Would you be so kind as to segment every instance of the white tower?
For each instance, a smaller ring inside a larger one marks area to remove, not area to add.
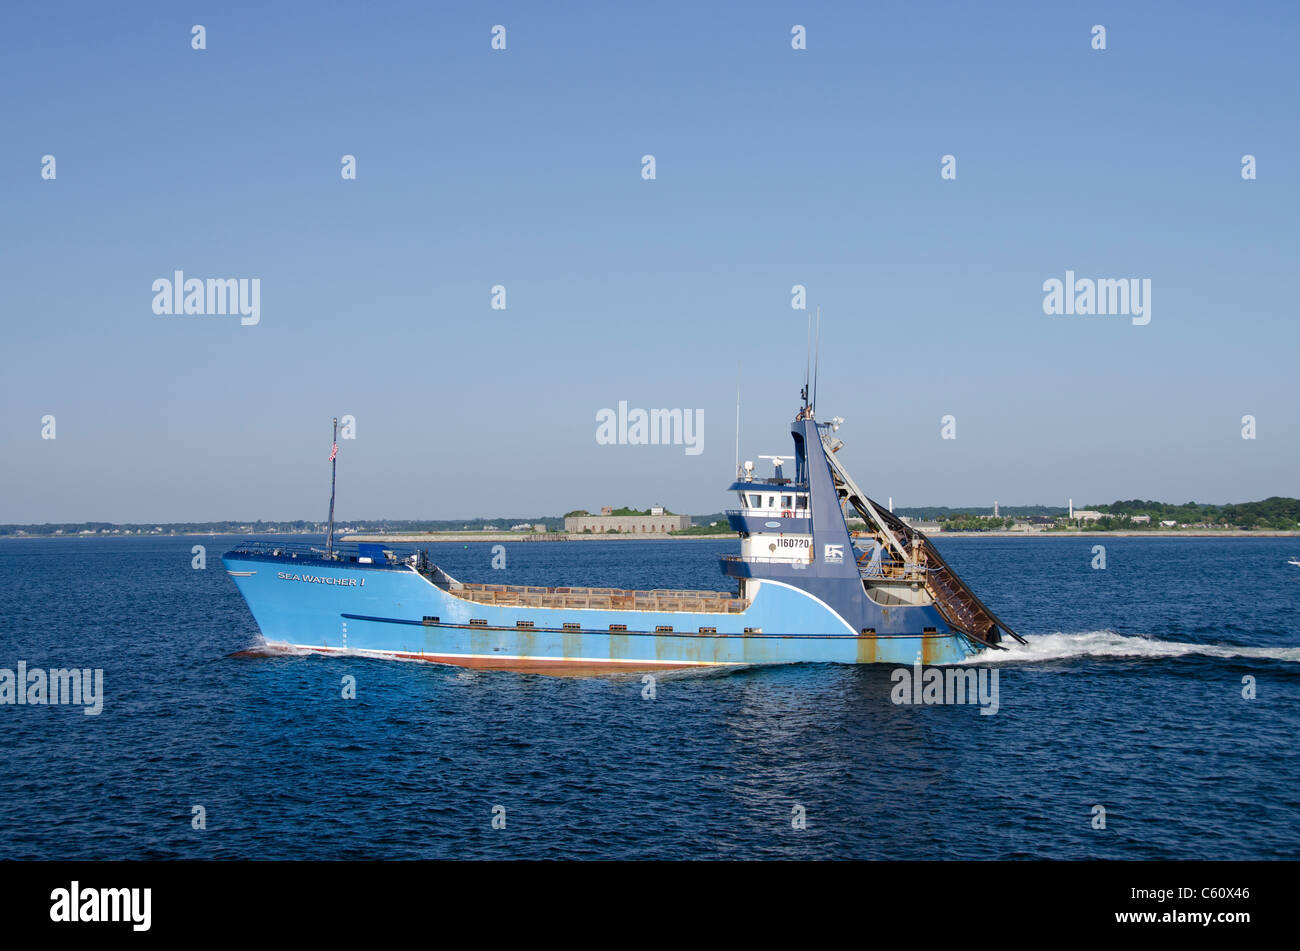
[[[1070,520],[1073,520],[1073,508],[1072,497],[1069,501],[1069,516]]]
[[[999,517],[999,507],[998,502],[999,501],[995,500],[993,508],[994,509],[993,514],[995,518]]]

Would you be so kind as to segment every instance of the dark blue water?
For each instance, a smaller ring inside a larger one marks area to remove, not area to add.
[[[0,858],[1044,858],[1295,858],[1300,837],[1300,639],[1294,614],[1300,597],[1299,540],[1105,539],[1108,568],[1091,569],[1093,539],[946,539],[939,547],[977,592],[1032,642],[998,664],[1001,709],[991,717],[972,706],[895,706],[888,667],[806,666],[661,676],[655,700],[643,699],[640,678],[561,679],[346,657],[233,655],[259,644],[257,628],[218,559],[230,538],[0,541],[0,667],[103,667],[107,698],[98,718],[73,707],[0,706]],[[647,587],[725,587],[714,558],[737,543],[663,541],[510,544],[506,572],[491,570],[489,544],[430,546],[436,561],[464,580]],[[207,544],[208,570],[191,570],[191,545]],[[343,675],[357,678],[357,700],[340,698]],[[195,804],[206,808],[207,830],[190,828]],[[1258,698],[1241,697],[1245,675],[1256,677]],[[1091,828],[1096,804],[1108,810],[1105,830]],[[505,806],[506,829],[490,827],[495,805]],[[793,806],[806,810],[807,828],[791,828]]]

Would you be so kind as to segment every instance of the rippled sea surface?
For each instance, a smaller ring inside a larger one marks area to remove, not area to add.
[[[976,706],[902,706],[891,703],[891,668],[805,665],[662,676],[650,700],[638,676],[574,679],[461,670],[427,664],[269,651],[219,558],[230,538],[50,539],[0,541],[0,667],[103,667],[107,700],[99,717],[72,707],[0,706],[0,858],[1067,858],[1176,859],[1295,858],[1300,844],[1300,634],[1297,623],[1300,539],[992,539],[939,537],[944,556],[1029,645],[998,656],[1000,710],[984,717]],[[462,580],[607,586],[728,588],[715,560],[737,542],[647,540],[508,544],[506,571],[492,571],[489,543],[429,545],[434,560]],[[207,570],[190,568],[195,543],[207,546]],[[356,677],[357,699],[341,699],[343,676]],[[1095,544],[1106,545],[1106,570],[1092,569]],[[506,828],[492,829],[493,806],[504,806]],[[191,828],[196,804],[206,811],[206,830]],[[1092,828],[1096,805],[1106,809],[1106,829]],[[806,829],[791,827],[796,805],[806,813]],[[1256,698],[1243,698],[1244,677],[1254,677]]]

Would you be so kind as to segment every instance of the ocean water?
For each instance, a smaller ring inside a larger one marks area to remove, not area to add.
[[[942,554],[1029,644],[997,657],[1000,710],[986,717],[974,706],[902,706],[891,703],[891,668],[812,665],[662,675],[650,700],[638,676],[575,679],[463,670],[419,663],[269,651],[218,557],[235,538],[48,539],[0,541],[0,667],[103,667],[106,702],[98,717],[74,707],[0,706],[0,858],[404,859],[411,858],[1037,858],[1206,859],[1295,858],[1300,840],[1300,650],[1298,541],[1283,539],[940,539]],[[493,571],[489,543],[430,545],[433,559],[462,580],[645,587],[727,587],[715,560],[737,542],[647,540],[508,544],[506,571]],[[207,570],[190,568],[194,544],[207,546]],[[356,677],[357,699],[341,699],[343,676]],[[1106,570],[1091,568],[1095,544],[1106,545]],[[492,828],[493,807],[504,807],[505,829]],[[192,828],[194,806],[205,810],[206,829]],[[1244,677],[1254,677],[1256,697],[1243,698]],[[1105,808],[1106,828],[1092,827],[1097,805]],[[799,806],[807,827],[792,827]]]

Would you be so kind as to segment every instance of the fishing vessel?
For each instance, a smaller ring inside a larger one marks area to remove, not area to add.
[[[925,536],[863,493],[839,458],[841,418],[818,422],[805,384],[802,404],[790,428],[793,456],[772,456],[774,474],[759,478],[752,462],[743,463],[729,489],[740,502],[726,517],[740,539],[740,552],[721,557],[720,570],[735,582],[734,590],[632,590],[603,587],[509,585],[458,581],[431,561],[427,550],[403,554],[379,544],[360,543],[351,551],[333,545],[333,487],[325,547],[246,541],[222,559],[267,641],[322,652],[349,652],[479,668],[562,674],[656,671],[688,668],[801,663],[951,664],[981,652],[1003,650],[1006,637],[1024,642],[971,591]],[[850,517],[862,519],[864,530],[850,530]],[[331,465],[337,466],[337,419]]]

